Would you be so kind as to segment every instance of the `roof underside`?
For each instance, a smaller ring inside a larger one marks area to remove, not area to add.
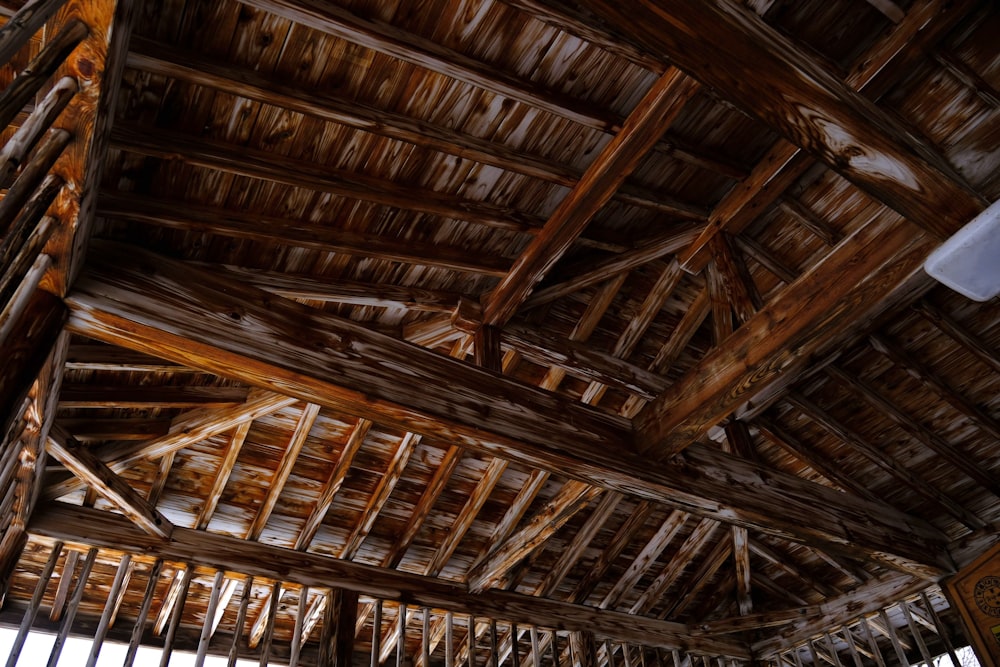
[[[466,597],[493,589],[683,624],[694,654],[725,654],[696,644],[706,635],[764,658],[916,593],[971,555],[959,548],[1000,521],[1000,303],[974,303],[933,283],[917,269],[926,253],[1000,193],[1000,12],[989,2],[802,0],[637,3],[633,22],[603,0],[431,0],[415,3],[386,0],[138,1],[108,139],[87,261],[65,297],[71,320],[53,439],[92,452],[174,526],[450,582]],[[46,505],[25,551],[7,601],[29,601],[55,537],[78,545],[59,505]],[[121,507],[69,472],[50,454],[41,498],[118,513]],[[99,618],[122,551],[102,549],[79,615]],[[216,560],[199,564],[181,624],[196,638],[207,610]],[[134,618],[158,549],[136,555],[121,614]],[[275,624],[275,644],[291,641],[298,604],[289,592]],[[267,613],[273,576],[259,578],[246,626]],[[926,621],[947,605],[936,593],[905,608]],[[243,582],[231,589],[220,632],[234,631]],[[155,597],[162,600],[183,558],[168,558]],[[373,620],[358,623],[357,652],[368,651]],[[783,612],[801,608],[813,623],[773,622]],[[396,606],[382,617],[388,656]],[[321,621],[301,657],[314,661]],[[903,607],[893,607],[889,625],[905,626]],[[684,35],[709,21],[713,34]],[[407,651],[421,656],[419,631]]]

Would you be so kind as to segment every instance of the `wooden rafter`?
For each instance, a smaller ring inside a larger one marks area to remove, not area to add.
[[[261,292],[210,274],[199,273],[152,255],[142,255],[143,272],[129,268],[139,253],[131,251],[126,256],[108,255],[111,265],[97,262],[67,301],[72,311],[71,328],[92,337],[157,354],[210,371],[238,377],[254,385],[278,387],[303,399],[352,414],[362,407],[377,420],[547,469],[556,470],[600,486],[629,493],[799,539],[827,543],[871,557],[894,552],[903,560],[889,559],[896,567],[912,558],[948,567],[935,545],[939,534],[919,521],[834,494],[823,517],[810,510],[829,490],[769,471],[764,485],[754,466],[699,447],[679,461],[653,469],[621,448],[609,448],[608,443],[628,441],[621,421],[455,361],[369,331],[347,322],[268,294],[265,306],[260,305]],[[257,341],[280,335],[291,323],[316,338],[311,349],[348,345],[363,355],[344,358],[300,349],[293,353],[287,339],[280,348],[243,344],[250,321]],[[811,518],[806,522],[778,517],[770,508],[797,504],[809,497],[801,509]],[[717,482],[708,473],[689,480],[688,466],[727,471]],[[498,395],[517,403],[515,420],[506,419]],[[417,394],[406,390],[417,376],[425,381],[425,390]],[[851,504],[852,511],[834,519],[829,510]],[[389,360],[413,371],[403,380]],[[484,416],[475,405],[492,404],[494,409]],[[735,501],[720,513],[720,500],[729,497]],[[364,360],[377,349],[378,359]],[[564,421],[555,421],[552,415],[564,415]],[[177,318],[177,307],[188,314]],[[108,299],[109,288],[118,298]]]

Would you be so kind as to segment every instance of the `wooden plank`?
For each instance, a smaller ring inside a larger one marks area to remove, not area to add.
[[[131,667],[137,654],[149,612],[155,595],[156,587],[163,564],[162,559],[157,559],[151,567],[142,602],[137,613],[126,655],[123,661],[123,667]]]
[[[995,495],[1000,497],[1000,481],[986,469],[979,465],[956,447],[945,441],[942,437],[902,411],[897,405],[891,402],[869,382],[860,377],[850,375],[838,366],[830,365],[825,372],[829,375],[848,385],[853,391],[894,421],[912,437],[933,451],[959,470]]]
[[[740,615],[745,616],[752,613],[753,605],[751,591],[751,570],[749,554],[749,535],[746,528],[736,527],[732,529],[733,552],[736,574],[738,608]]]
[[[755,466],[697,446],[693,455],[662,466],[648,466],[648,459],[629,452],[627,422],[548,393],[367,330],[355,324],[211,275],[133,249],[95,260],[67,302],[73,311],[71,329],[94,338],[159,355],[211,372],[296,394],[299,398],[351,414],[361,412],[380,422],[566,475],[600,487],[620,491],[800,540],[822,544],[834,542],[841,548],[908,568],[909,559],[947,569],[938,532],[919,520],[845,497],[828,489],[770,470],[759,472]],[[714,469],[720,477],[691,473],[693,464]],[[797,507],[798,519],[773,511],[774,507]],[[419,392],[408,391],[417,378],[425,389]],[[325,350],[351,350],[351,354],[327,354]]]
[[[251,575],[243,580],[243,590],[241,597],[234,629],[232,641],[228,655],[228,667],[235,667],[238,655],[240,642],[244,634],[244,629],[248,605],[252,594],[254,579]]]
[[[708,519],[703,519],[692,531],[679,548],[671,560],[637,599],[629,610],[629,614],[646,614],[658,603],[660,598],[679,578],[688,564],[703,548],[712,538],[719,526],[718,522]]]
[[[410,186],[316,163],[281,156],[276,153],[163,130],[152,133],[132,125],[116,125],[112,132],[112,147],[147,156],[183,161],[187,164],[252,178],[271,181],[392,207],[460,220],[492,228],[518,232],[529,232],[543,224],[535,216],[504,206]],[[100,214],[112,215],[115,194],[102,192]],[[184,224],[190,225],[199,208],[185,207]],[[165,224],[172,216],[162,215],[144,221]],[[132,201],[128,217],[134,219],[140,205]],[[215,215],[208,219],[219,226],[228,217]],[[226,233],[236,233],[237,229],[230,224]]]
[[[932,323],[940,330],[997,372],[1000,373],[1000,355],[985,342],[973,334],[964,326],[942,309],[926,299],[922,299],[912,306],[915,311]]]
[[[498,255],[475,255],[462,248],[410,240],[404,242],[368,233],[345,231],[331,226],[280,216],[267,216],[254,211],[240,211],[118,192],[105,192],[101,197],[97,215],[140,222],[154,226],[186,231],[194,231],[270,244],[303,248],[447,269],[454,271],[501,277],[511,268],[511,261]],[[285,181],[298,181],[294,168],[288,165],[275,167]],[[240,150],[230,149],[229,159],[236,160]],[[426,191],[408,193],[407,197],[421,197]],[[309,181],[291,183],[301,187],[308,187]],[[270,178],[265,174],[253,173],[256,178]],[[459,217],[459,212],[454,209],[449,217]],[[213,162],[209,167],[223,168]]]
[[[218,570],[215,574],[203,623],[200,637],[198,643],[198,647],[195,659],[195,667],[203,667],[207,654],[212,633],[213,620],[216,615],[219,604],[225,574],[223,570]]]
[[[609,568],[634,538],[637,532],[644,527],[646,521],[653,509],[653,505],[647,501],[640,501],[631,515],[622,525],[613,537],[609,544],[598,556],[592,567],[579,581],[571,594],[566,598],[568,601],[580,603],[586,600],[596,587],[604,578]],[[597,604],[603,608],[604,604]]]
[[[133,522],[147,532],[165,539],[169,539],[174,525],[167,519],[152,505],[119,476],[114,473],[88,449],[55,424],[49,431],[47,450],[67,468],[118,508]]]
[[[123,550],[129,553],[141,552],[171,560],[216,569],[228,569],[262,577],[271,577],[282,571],[286,580],[313,587],[342,587],[367,595],[382,595],[391,591],[394,597],[405,597],[408,604],[450,609],[455,612],[504,619],[525,625],[534,624],[568,630],[591,630],[601,637],[668,648],[689,645],[708,652],[746,658],[750,656],[744,648],[734,643],[689,639],[687,626],[560,602],[535,598],[502,591],[488,591],[478,595],[470,595],[464,586],[398,571],[378,568],[310,553],[304,553],[216,534],[177,527],[170,542],[161,542],[132,527],[126,519],[88,508],[52,504],[35,513],[30,529],[32,533],[52,537],[57,533],[71,534],[70,540]]]
[[[726,344],[712,349],[697,365],[636,417],[637,441],[641,451],[661,460],[683,449],[748,400],[793,378],[806,361],[827,351],[848,332],[876,312],[884,300],[919,269],[931,245],[911,227],[887,216],[880,216],[861,227],[776,297],[727,339]]]
[[[531,294],[536,284],[541,281],[580,235],[587,224],[637,166],[639,161],[654,145],[698,90],[698,85],[677,70],[670,69],[656,81],[631,113],[621,129],[592,162],[580,180],[564,198],[526,249],[521,253],[512,269],[483,300],[483,320],[485,324],[503,326]]]
[[[42,136],[49,130],[56,119],[79,89],[77,82],[71,77],[63,77],[57,81],[33,110],[26,120],[13,134],[0,151],[0,185],[10,187],[12,177],[17,169],[28,162],[31,152]],[[70,136],[68,132],[56,130],[51,136],[64,145]],[[40,150],[30,161],[43,165],[48,161],[44,156],[45,150]],[[46,166],[43,171],[49,171]],[[28,171],[27,164],[24,170]]]

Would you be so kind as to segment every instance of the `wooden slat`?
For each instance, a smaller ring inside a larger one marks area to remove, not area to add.
[[[191,408],[195,407],[226,408],[245,403],[247,396],[247,389],[242,387],[172,386],[157,387],[148,385],[115,387],[111,386],[76,385],[71,384],[64,387],[60,397],[60,407],[81,409],[96,408]]]
[[[124,554],[121,559],[114,578],[112,582],[98,626],[95,632],[87,662],[85,667],[95,667],[116,607],[116,602],[119,598],[123,583],[131,566],[131,554]]]
[[[569,267],[564,271],[560,271],[560,276],[569,275],[562,282],[538,289],[527,299],[524,305],[526,309],[546,304],[565,296],[599,284],[644,265],[673,254],[689,245],[697,237],[699,227],[683,226],[663,233],[655,238],[642,241],[634,248],[595,262],[589,262],[582,266]]]
[[[531,243],[521,254],[510,271],[483,301],[483,320],[485,324],[503,326],[526,300],[534,288],[572,245],[587,224],[636,167],[641,157],[650,150],[698,90],[698,85],[679,71],[671,69],[657,80],[629,116],[622,128],[592,162],[580,180],[561,202]]]
[[[118,508],[133,522],[147,532],[165,539],[169,539],[174,526],[152,504],[148,502],[125,481],[113,472],[88,449],[55,425],[50,429],[47,447],[48,451],[66,467]]]
[[[41,101],[32,111],[25,122],[17,129],[0,151],[0,185],[6,187],[10,186],[10,178],[18,167],[28,161],[30,153],[45,132],[49,130],[53,123],[79,89],[78,83],[71,77],[63,77],[56,82]],[[57,131],[54,135],[68,138],[70,133]],[[41,157],[40,162],[44,163],[45,159]]]
[[[147,536],[125,520],[105,512],[52,503],[36,513],[30,528],[32,533],[54,537],[54,533],[71,533],[73,541],[85,541],[100,547],[119,548],[131,553],[138,551],[176,561],[186,561],[198,566],[232,569],[256,576],[270,577],[282,570],[287,580],[312,587],[344,587],[368,595],[381,595],[389,591],[408,600],[408,604],[450,609],[458,613],[473,613],[486,617],[501,618],[527,625],[558,626],[568,629],[589,630],[617,641],[641,642],[671,648],[684,643],[712,653],[746,658],[750,655],[741,647],[730,642],[707,641],[690,637],[686,626],[525,596],[501,591],[489,591],[473,596],[461,586],[426,577],[368,566],[309,553],[303,553],[259,543],[248,543],[236,538],[177,527],[170,542],[160,542]]]
[[[646,614],[658,603],[660,598],[679,578],[688,564],[703,548],[713,537],[719,525],[716,521],[705,519],[700,522],[682,544],[671,560],[633,604],[629,610],[629,614]]]
[[[16,667],[20,655],[23,649],[25,641],[32,628],[48,585],[62,551],[63,545],[62,541],[56,541],[51,550],[50,555],[39,575],[31,600],[27,608],[14,640],[12,641],[5,667]]]
[[[754,466],[702,448],[668,465],[652,467],[619,444],[629,437],[621,420],[428,351],[376,334],[356,325],[272,295],[265,296],[250,287],[194,272],[192,268],[132,250],[96,262],[67,300],[73,311],[72,329],[103,341],[157,354],[213,372],[237,377],[251,384],[279,388],[305,400],[350,413],[363,411],[377,421],[571,476],[603,488],[618,490],[807,541],[837,542],[841,548],[884,560],[888,552],[904,559],[889,559],[898,568],[908,560],[940,562],[939,533],[910,517],[857,502],[822,487],[768,469],[764,485]],[[690,475],[690,465],[714,468],[721,476]],[[773,508],[795,506],[803,513],[794,521]],[[351,355],[328,355],[316,349],[352,349]],[[408,390],[418,379],[425,388],[420,393]],[[829,501],[822,513],[815,511],[821,497]],[[141,257],[142,271],[129,266]],[[720,510],[720,498],[734,500]],[[308,349],[302,345],[304,331],[308,331]],[[492,406],[484,415],[480,405]],[[850,505],[850,512],[836,511]]]
[[[688,515],[676,509],[668,515],[654,535],[650,538],[621,575],[618,580],[606,594],[598,606],[602,608],[616,608],[624,596],[631,591],[685,524]]]
[[[88,551],[77,578],[73,594],[68,603],[60,624],[58,632],[50,651],[46,667],[56,667],[78,611],[84,594],[88,587],[88,581],[99,550],[95,547],[91,547]]]

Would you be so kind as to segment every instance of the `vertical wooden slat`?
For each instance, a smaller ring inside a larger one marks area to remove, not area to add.
[[[382,615],[382,600],[378,599],[375,604],[373,619],[370,667],[378,667],[379,663],[381,635]]]
[[[178,591],[177,601],[173,606],[173,610],[170,619],[170,623],[164,641],[164,646],[161,654],[160,667],[168,667],[176,634],[183,616],[183,612],[194,570],[193,566],[188,565],[184,569]]]
[[[919,630],[914,622],[908,603],[905,600],[900,602],[898,606],[900,607],[911,633],[913,636],[921,656],[928,667],[934,667],[923,637],[920,634]]]
[[[854,641],[854,638],[850,628],[845,626],[843,629],[843,634],[848,645],[851,656],[854,663],[855,667],[863,667],[863,662],[860,654]]]
[[[72,584],[75,570],[79,560],[79,552],[71,549],[67,551],[57,586],[49,616],[50,621],[56,622],[60,620],[66,604]]]
[[[445,623],[445,667],[454,667],[454,620],[452,612],[446,612]],[[470,657],[471,655],[471,645],[470,647]]]
[[[824,636],[827,646],[829,650],[834,663],[835,667],[843,667],[839,656],[837,652],[833,638],[828,631]]]
[[[879,611],[879,617],[883,624],[901,665],[908,665],[907,658],[897,635],[884,609]]]
[[[260,645],[260,658],[259,663],[260,667],[266,667],[270,658],[270,649],[272,644],[277,613],[279,609],[282,590],[282,582],[275,581],[272,588],[266,625],[264,631],[262,641]]]
[[[885,662],[873,633],[872,634],[871,627],[866,618],[862,618],[860,622],[865,634],[866,638],[878,667],[886,667]]]
[[[520,667],[519,636],[519,631],[517,625],[513,623],[510,624],[511,646],[513,667]]]
[[[553,662],[554,667],[559,667],[559,659],[558,636],[556,631],[552,629],[551,633],[551,637],[550,646],[552,654]]]
[[[31,600],[23,618],[12,646],[5,667],[15,667],[27,636],[33,624],[48,584],[62,550],[63,542],[56,542],[53,546],[51,553],[40,575]]]
[[[288,667],[297,667],[301,649],[301,637],[308,607],[309,586],[302,586],[299,593],[297,611],[290,650],[290,655]]]
[[[52,647],[46,667],[56,667],[63,647],[65,643],[87,586],[87,582],[98,552],[97,548],[91,548],[88,552],[78,576],[76,588],[64,614],[55,642]]]
[[[354,591],[340,590],[337,607],[337,628],[334,651],[336,662],[335,667],[353,667],[354,660],[353,656],[354,648],[355,628],[358,616],[358,593]]]
[[[244,580],[240,603],[233,633],[233,637],[228,656],[227,667],[235,667],[238,656],[239,648],[239,643],[243,634],[243,630],[245,623],[248,605],[252,593],[254,577],[250,576]]]
[[[106,602],[100,621],[91,645],[91,650],[85,667],[95,667],[114,612],[122,585],[131,566],[131,555],[125,554],[121,559]]]
[[[489,634],[491,667],[500,667],[498,647],[497,625],[495,620],[491,619],[489,623]]]
[[[122,667],[130,667],[133,663],[140,644],[145,624],[155,596],[155,590],[164,561],[158,559],[152,566],[144,595],[131,635],[128,649]]]
[[[403,603],[398,604],[398,619],[399,631],[397,635],[396,656],[396,663],[397,667],[403,667],[405,659],[405,638],[407,619],[407,606]]]
[[[208,646],[211,638],[214,619],[219,605],[221,590],[224,579],[224,571],[218,570],[214,577],[208,605],[197,649],[195,661],[195,667],[202,667],[207,656]]]
[[[921,600],[937,631],[942,643],[954,665],[959,665],[960,663],[956,654],[953,644],[947,630],[925,592],[921,592]]]
[[[430,666],[430,616],[431,612],[430,608],[426,607],[423,609],[421,635],[421,650],[423,661],[423,665]]]
[[[530,629],[530,636],[533,660],[533,667],[541,667],[540,642],[537,628],[533,624]]]

